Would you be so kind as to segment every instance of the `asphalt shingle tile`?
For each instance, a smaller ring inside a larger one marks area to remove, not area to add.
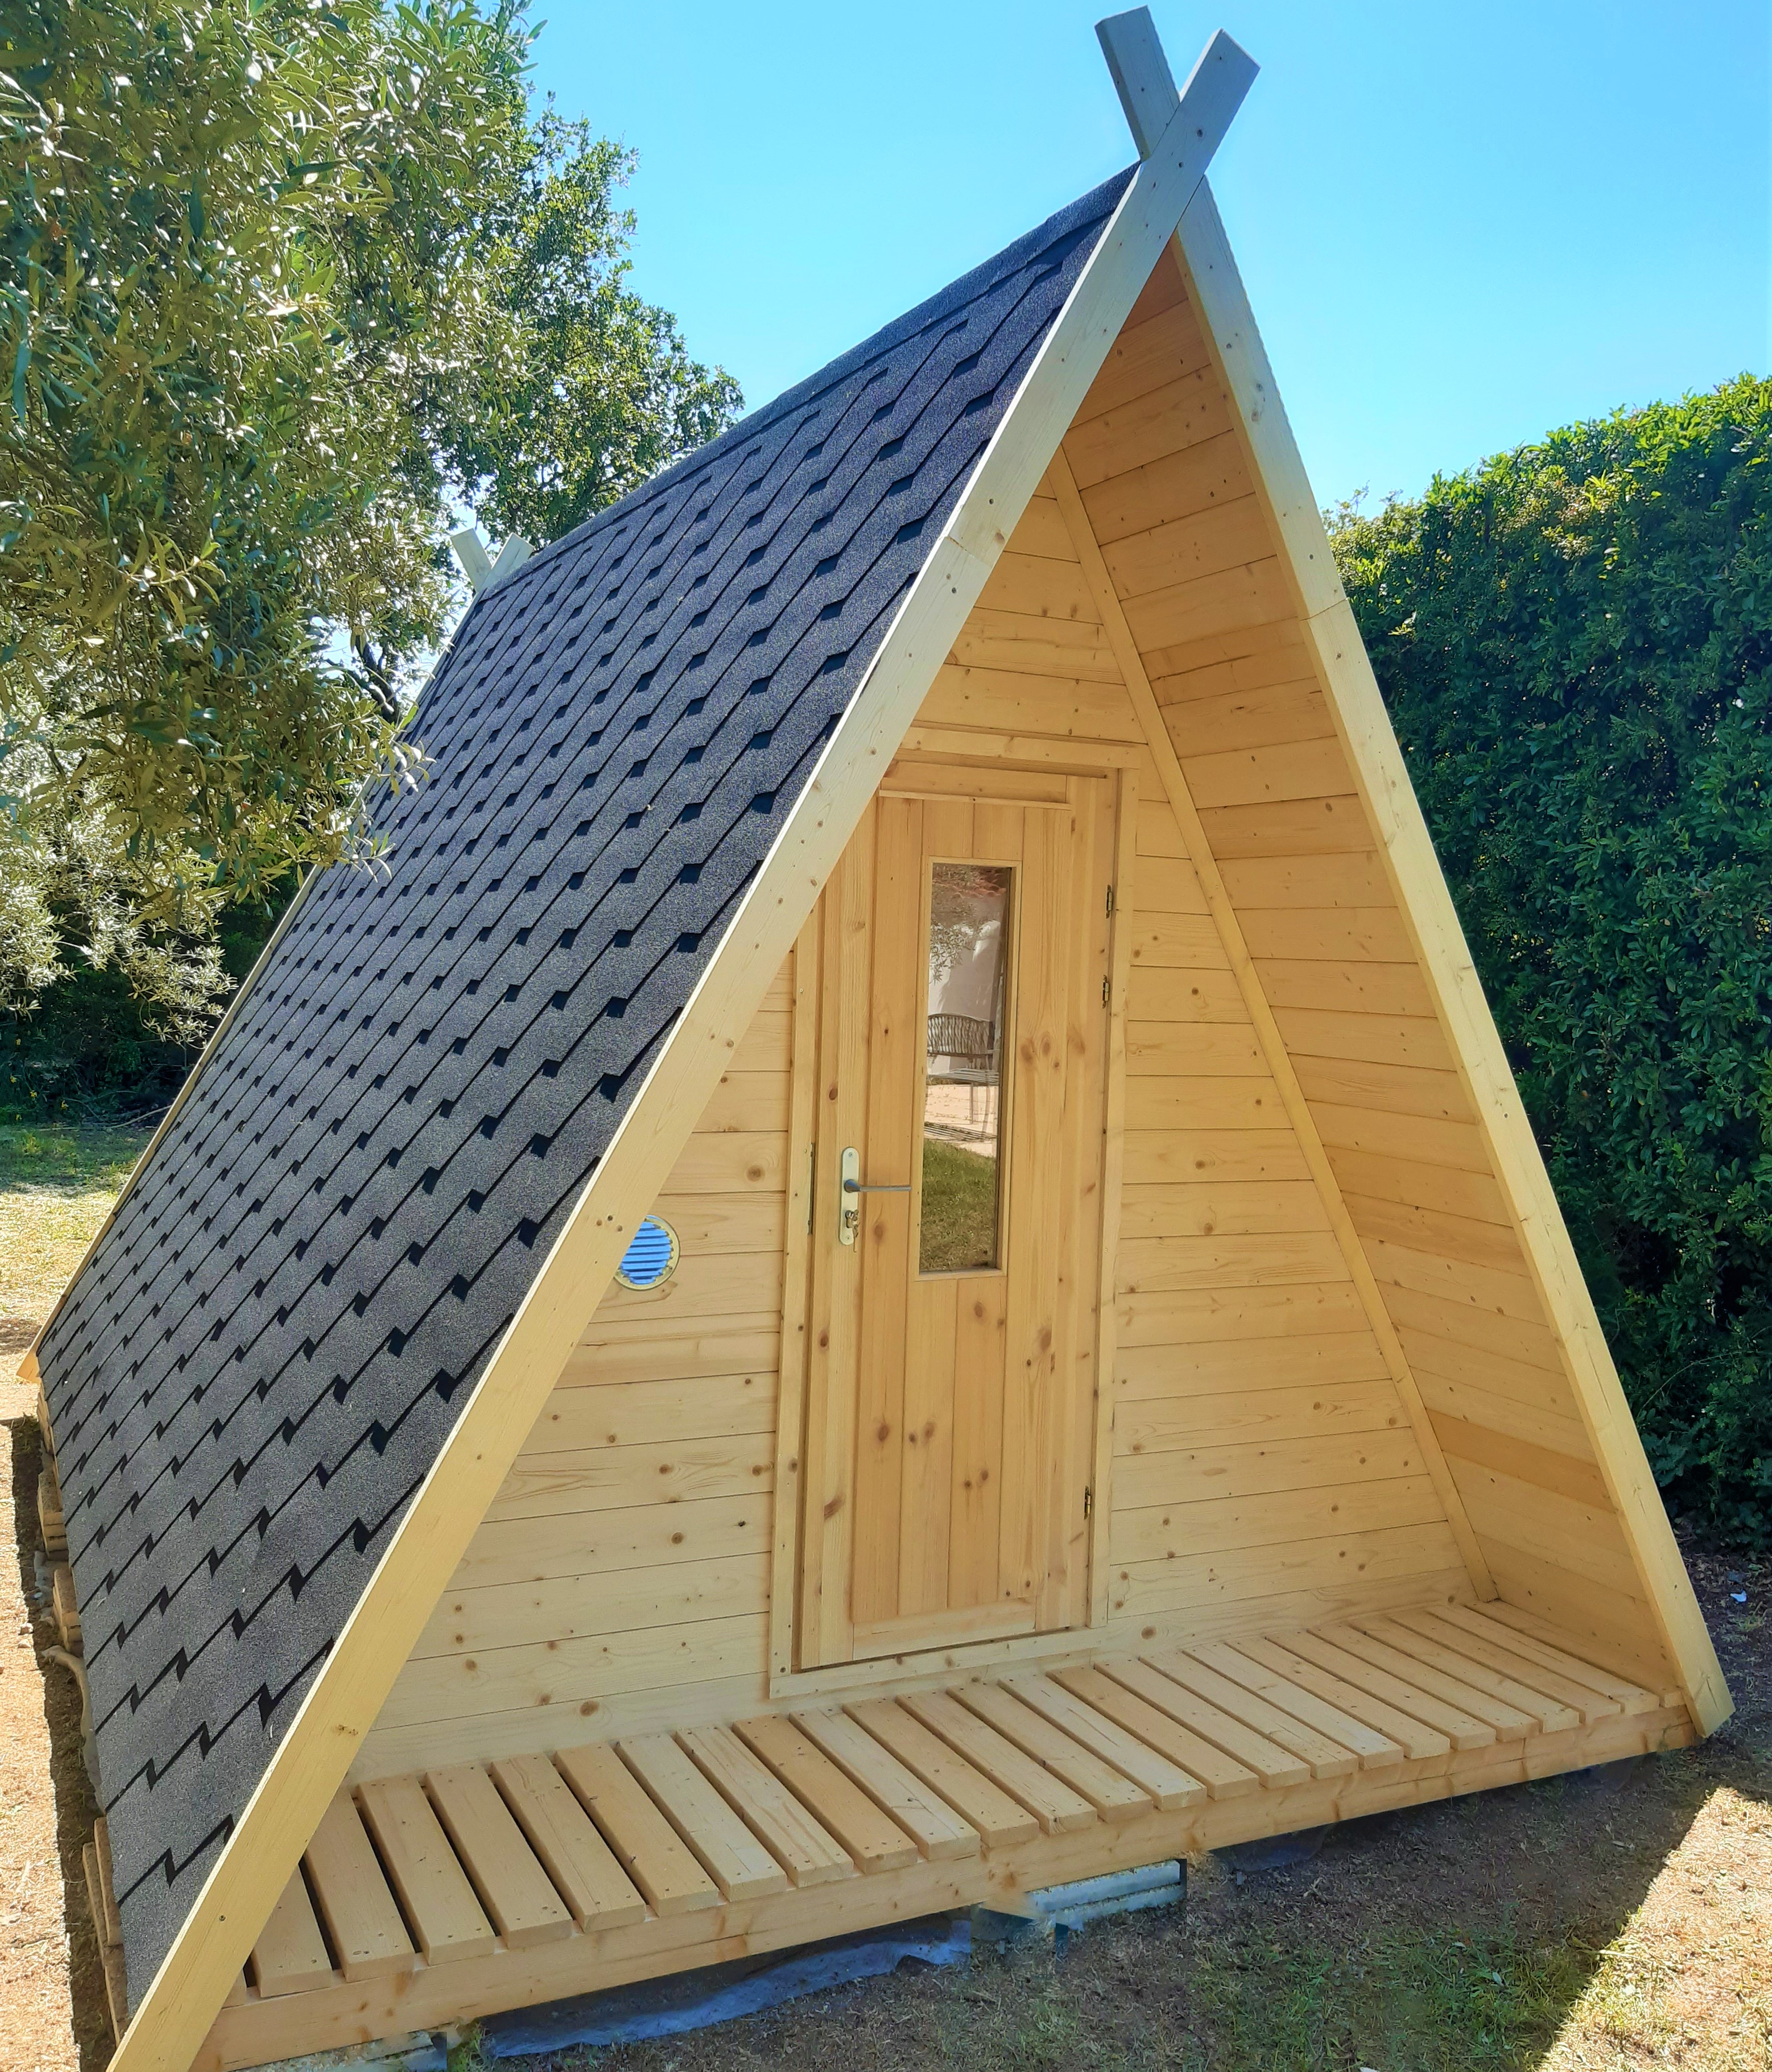
[[[384,867],[328,871],[309,891],[192,1092],[51,1325],[39,1358],[57,1443],[133,1993],[143,1992],[401,1517],[780,827],[1130,175],[1100,189],[643,490],[539,554],[471,610],[424,694],[412,730],[430,758],[424,783],[376,804]]]

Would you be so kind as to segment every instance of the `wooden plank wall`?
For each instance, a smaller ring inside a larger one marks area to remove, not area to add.
[[[1036,495],[921,714],[912,745],[920,752],[1112,759],[1137,771],[1140,798],[1132,906],[1122,1198],[1115,1301],[1114,1443],[1106,1541],[1110,1572],[1102,1646],[1123,1646],[1153,1631],[1195,1634],[1471,1591],[1449,1527],[1259,1046],[1057,502]],[[1136,349],[1111,360],[1079,413],[1079,427],[1137,404],[1152,388]],[[1149,289],[1128,325],[1128,339],[1143,340],[1168,298]],[[1230,557],[1239,561],[1247,540],[1247,514],[1211,513],[1226,522]]]
[[[742,1042],[656,1207],[678,1232],[683,1256],[676,1272],[656,1291],[610,1289],[394,1688],[352,1774],[362,1778],[726,1717],[764,1702],[775,1421],[787,1198],[791,971],[784,968]]]
[[[1313,1117],[1494,1577],[1505,1597],[1663,1671],[1651,1618],[1460,1078],[1363,812],[1230,412],[1173,261],[1165,259],[1109,365],[1120,377],[1087,404],[1064,444],[1086,508]]]
[[[1442,1507],[1284,1108],[1166,800],[1141,807],[1137,922],[1130,982],[1124,1175],[1118,1271],[1116,1442],[1110,1536],[1112,1610],[1143,1623],[1193,1619],[1205,1605],[1244,1605],[1244,1617],[1272,1625],[1285,1612],[1256,1601],[1306,1589],[1329,1594],[1353,1585],[1400,1584],[1416,1596],[1470,1592]]]
[[[906,743],[917,758],[1136,773],[1138,792],[1113,1388],[1107,1624],[1087,1637],[1099,1646],[1289,1623],[1471,1590],[1413,1436],[1267,1067],[1055,499],[1036,495]],[[767,1705],[771,1492],[787,1198],[791,1013],[784,970],[658,1205],[683,1239],[683,1264],[656,1293],[611,1291],[401,1678],[352,1774],[358,1778],[729,1717]],[[1165,703],[1187,708],[1186,763],[1242,899],[1274,860],[1361,855],[1358,812],[1345,787],[1267,802],[1268,769],[1322,769],[1325,746],[1278,603],[1227,418],[1196,345],[1174,375],[1178,309],[1153,283],[1080,416],[1067,450],[1116,574],[1139,566],[1139,520],[1155,501],[1186,514],[1161,547],[1170,572],[1178,553],[1216,603],[1176,602],[1178,638],[1151,643]],[[1373,984],[1370,957],[1332,959],[1351,927],[1328,938],[1297,922],[1291,959],[1257,928],[1277,1008],[1294,1013],[1290,967],[1350,972],[1349,985]],[[1332,1059],[1319,999],[1292,1026]],[[1203,609],[1254,628],[1232,639],[1190,630]],[[1318,891],[1350,885],[1340,861],[1302,874]]]

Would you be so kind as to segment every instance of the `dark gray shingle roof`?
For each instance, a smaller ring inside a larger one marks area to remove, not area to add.
[[[759,864],[1130,175],[1122,175],[530,563],[473,607],[423,697],[413,728],[432,762],[419,790],[376,805],[386,870],[332,870],[314,886],[54,1322],[39,1354],[63,1481],[133,1996],[143,1993],[275,1747]]]

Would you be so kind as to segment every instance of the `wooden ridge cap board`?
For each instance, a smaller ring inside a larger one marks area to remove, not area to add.
[[[199,2032],[206,2011],[224,1988],[238,1952],[269,1913],[299,1849],[315,1804],[323,1802],[348,1766],[352,1745],[372,1724],[396,1671],[483,1513],[583,1320],[586,1299],[595,1299],[624,1249],[641,1204],[652,1201],[685,1132],[732,1026],[754,1009],[878,779],[902,740],[935,668],[963,622],[1043,469],[1168,240],[1249,84],[1248,62],[1223,38],[1216,39],[1190,82],[1186,107],[1178,107],[1155,152],[1022,245],[707,450],[727,469],[707,506],[695,508],[710,482],[708,454],[697,455],[564,542],[545,551],[479,603],[452,647],[438,681],[483,692],[506,646],[520,634],[523,614],[539,608],[548,633],[569,650],[581,637],[557,606],[563,582],[589,580],[594,586],[627,557],[618,550],[631,542],[637,559],[672,541],[686,557],[697,528],[728,497],[721,522],[730,516],[729,582],[744,558],[738,553],[740,512],[760,519],[771,507],[746,502],[769,487],[751,467],[764,446],[795,485],[776,505],[788,554],[804,546],[812,520],[808,500],[833,488],[838,497],[853,489],[866,465],[888,443],[878,429],[898,406],[874,404],[859,465],[845,443],[842,465],[814,478],[806,434],[844,381],[851,382],[836,413],[846,442],[861,428],[860,416],[845,416],[860,393],[853,385],[865,372],[870,382],[887,348],[903,345],[912,364],[902,390],[907,439],[928,467],[927,495],[898,503],[870,536],[868,589],[813,672],[816,695],[806,697],[807,573],[800,573],[792,611],[783,611],[772,629],[781,644],[775,676],[744,680],[767,653],[687,680],[709,652],[695,648],[685,618],[674,645],[654,658],[637,616],[629,617],[628,643],[609,649],[605,690],[626,684],[629,703],[611,709],[630,731],[600,767],[608,775],[601,795],[606,844],[595,871],[575,874],[574,890],[588,876],[610,873],[625,850],[643,852],[624,873],[627,879],[661,870],[670,882],[696,886],[666,910],[674,948],[696,964],[672,964],[666,978],[628,957],[607,968],[624,1008],[644,1000],[644,1011],[620,1032],[619,1055],[577,1054],[567,1084],[537,1092],[536,1116],[543,1124],[523,1147],[544,1164],[565,1133],[576,1148],[544,1178],[511,1152],[529,1120],[509,1131],[495,1153],[474,1149],[464,1128],[488,1143],[499,1132],[475,1128],[474,1104],[435,1138],[462,1154],[455,1178],[484,1166],[487,1183],[472,1190],[475,1212],[498,1191],[500,1220],[517,1216],[515,1234],[527,1260],[508,1247],[495,1251],[504,1275],[459,1276],[491,1326],[476,1339],[459,1318],[428,1312],[410,1330],[385,1311],[405,1305],[413,1291],[395,1289],[396,1275],[356,1305],[351,1286],[363,1276],[327,1275],[350,1309],[380,1306],[371,1327],[370,1343],[396,1358],[412,1355],[402,1372],[426,1375],[423,1388],[391,1428],[397,1444],[352,1453],[325,1486],[340,1504],[387,1521],[368,1547],[310,1531],[305,1541],[352,1547],[358,1564],[340,1563],[312,1601],[324,1604],[327,1589],[344,1615],[322,1667],[291,1676],[284,1700],[289,1710],[275,1754],[234,1810],[233,1824],[219,1852],[195,1851],[176,1890],[146,1910],[141,1934],[143,1972],[154,1971],[130,2035],[125,2037],[117,2072],[175,2063]],[[536,948],[504,960],[507,949],[521,950],[537,932],[506,890],[498,841],[461,882],[471,890],[486,869],[498,873],[483,882],[497,919],[487,923],[493,938],[510,929],[493,957],[467,956],[506,1003],[521,997],[544,944],[576,943],[579,923],[557,939],[545,924]],[[513,775],[535,758],[500,811],[524,808],[508,832],[532,818],[543,834],[564,828],[570,813],[539,808],[569,774],[536,784],[552,758],[542,754],[546,732],[508,751]],[[93,1329],[114,1338],[102,1246],[58,1324],[71,1349],[89,1344]],[[952,343],[961,327],[955,320],[966,300],[998,293],[995,323],[1007,341],[969,357]],[[680,754],[676,771],[648,778],[643,806],[632,789],[652,758],[645,754],[630,770],[624,759],[640,727]],[[598,632],[616,630],[625,614],[638,615],[644,589],[666,570],[661,560],[641,582],[611,584],[606,595],[634,593]],[[989,386],[983,408],[998,411],[994,423],[960,405],[950,383],[976,372]],[[748,705],[737,730],[719,730],[736,715],[734,693],[755,694],[761,685],[791,702],[777,716]],[[213,1124],[230,1086],[227,1046],[216,1054],[205,1079],[217,1082],[203,1109]],[[285,937],[291,980],[326,952],[318,935]],[[602,997],[601,985],[555,987],[550,1012],[585,1010]],[[84,1414],[93,1373],[71,1355],[62,1393]],[[405,1474],[402,1499],[389,1506],[382,1488],[373,1503],[352,1482]],[[886,492],[915,488],[919,477],[871,478],[865,511],[870,520]],[[377,1021],[374,1008],[359,1017],[359,1033],[333,1042],[327,1055],[335,1062]],[[125,1218],[113,1226],[109,1248],[126,1269],[132,1256]],[[441,723],[450,709],[435,684],[420,717]],[[709,769],[681,775],[704,741],[717,742]],[[416,1202],[409,1178],[376,1182],[397,1202]],[[745,822],[754,832],[710,851],[710,836]],[[624,845],[623,832],[652,812],[649,842]],[[462,977],[460,952],[445,957],[439,976],[452,987]],[[947,398],[938,429],[919,428],[932,398]],[[212,1578],[237,1615],[238,1590],[231,1573]],[[717,808],[710,828],[679,835],[710,803]],[[598,1118],[590,1136],[602,1141],[594,1178],[584,1180],[598,1146],[584,1137],[587,1117]],[[551,886],[538,910],[545,923],[563,911]],[[254,997],[270,1013],[275,962]],[[312,898],[303,905],[310,930],[327,927]],[[518,900],[542,889],[546,870],[532,872]],[[274,1622],[257,1635],[254,1674],[262,1674],[265,1643]],[[131,1192],[137,1215],[152,1215],[142,1186]],[[306,978],[298,989],[304,1007],[323,989]],[[679,672],[667,684],[652,684],[667,660]],[[190,1689],[165,1701],[197,1706],[203,1701]],[[582,1076],[585,1064],[603,1067],[593,1090]],[[950,445],[940,440],[965,417],[973,421]],[[666,521],[640,549],[637,536],[644,527]],[[122,1765],[124,1774],[145,1778],[151,1764]],[[330,1316],[330,1297],[312,1297],[310,1309]],[[550,725],[571,717],[575,701],[569,697]],[[104,1445],[116,1429],[88,1420]],[[833,541],[805,549],[804,569]],[[598,803],[578,826],[593,835]],[[485,1024],[483,1010],[463,1018],[474,1031]],[[447,1363],[428,1375],[433,1353],[447,1354]],[[106,1630],[136,1634],[125,1616]],[[235,1244],[212,1245],[209,1260],[220,1260]],[[597,1026],[614,1027],[600,1007],[594,1009]],[[738,773],[725,791],[718,787],[729,766]],[[408,956],[399,983],[417,975]],[[155,1847],[164,1846],[164,1820],[156,1823]],[[577,749],[595,748],[607,726]],[[246,1716],[236,1700],[224,1717]],[[770,717],[742,746],[740,734]],[[409,835],[429,823],[423,807]],[[129,1383],[132,1401],[141,1393],[139,1376]],[[252,1017],[244,1015],[237,1030],[252,1034]],[[386,1387],[373,1391],[378,1406],[391,1394]],[[374,1453],[381,1464],[372,1471],[362,1465]],[[867,530],[857,508],[854,537]],[[180,1744],[195,1747],[201,1737],[187,1733]],[[618,930],[618,945],[626,952],[630,936]],[[481,787],[487,807],[496,787]],[[822,575],[832,558],[827,553],[815,574]],[[385,1341],[372,1334],[392,1322]],[[178,1163],[164,1152],[154,1165]],[[170,1412],[152,1429],[171,1427]]]
[[[423,1375],[383,1452],[340,1446],[347,1466],[326,1485],[327,1498],[388,1521],[354,1560],[341,1559],[303,1586],[316,1606],[332,1591],[339,1626],[318,1675],[291,1679],[277,1753],[238,1809],[228,1844],[191,1859],[185,1880],[142,1915],[142,1969],[154,1976],[122,2046],[117,2072],[177,2065],[286,1881],[313,1810],[334,1788],[698,1109],[694,1090],[717,1077],[730,1027],[748,1018],[903,733],[1067,421],[1172,230],[1235,102],[1219,105],[1197,135],[1177,125],[1172,150],[1120,176],[870,345],[557,546],[475,606],[420,715],[442,743],[455,697],[471,730],[491,716],[487,685],[505,680],[504,653],[538,610],[558,669],[573,666],[569,614],[558,602],[574,591],[586,602],[643,520],[685,561],[702,536],[721,545],[729,585],[742,561],[744,514],[774,513],[777,538],[770,549],[804,598],[808,623],[821,612],[812,565],[845,536],[863,542],[866,578],[808,657],[812,637],[791,610],[779,620],[772,677],[750,676],[773,650],[689,675],[702,657],[686,611],[670,652],[643,657],[639,614],[648,595],[663,597],[668,554],[615,615],[631,627],[616,642],[605,683],[622,687],[609,718],[632,731],[643,724],[677,758],[642,788],[652,807],[642,844],[625,839],[623,813],[639,812],[627,763],[599,751],[576,717],[580,693],[525,738],[508,808],[494,808],[492,785],[479,788],[487,811],[508,813],[508,828],[553,827],[559,883],[532,870],[534,893],[491,890],[476,863],[463,882],[481,903],[463,910],[477,921],[485,907],[495,941],[468,956],[477,991],[500,1000],[532,981],[574,1008],[608,994],[646,1004],[619,1024],[596,1008],[598,1025],[622,1045],[590,1088],[540,1073],[518,1083],[533,1087],[539,1133],[526,1122],[500,1141],[479,1136],[471,1102],[460,1122],[437,1126],[439,1150],[458,1145],[458,1172],[485,1169],[476,1199],[497,1198],[514,1240],[475,1302],[491,1305],[478,1338],[463,1317],[437,1311],[421,1327],[367,1314],[364,1330],[391,1326],[401,1379]],[[567,883],[574,823],[541,805],[582,767],[609,786],[608,804],[586,799],[610,901],[632,905],[624,871],[696,883],[668,911],[676,958],[649,978],[639,951],[623,949],[603,982],[561,989],[552,955],[561,933],[546,923],[581,906]],[[109,1333],[113,1304],[104,1292],[117,1273],[131,1287],[133,1219],[156,1214],[151,1165],[47,1341],[49,1392],[65,1456],[99,1441],[97,1406],[108,1400],[87,1348]],[[286,937],[230,1042],[241,1048],[291,1005],[303,1012],[318,989],[306,967],[322,956],[326,930],[372,925],[362,889],[341,882]],[[402,997],[436,957],[446,988],[460,989],[463,954],[443,941],[457,923],[389,961]],[[206,1070],[208,1091],[187,1106],[212,1137],[238,1104],[224,1045]],[[389,1196],[430,1227],[436,1205],[403,1174],[359,1183]],[[873,516],[899,477],[870,467],[879,446],[902,438],[912,488]],[[422,873],[442,827],[427,837],[425,820],[388,808],[403,829],[410,861],[396,866]],[[808,460],[818,430],[841,433],[838,462],[827,478]],[[490,1042],[512,1027],[463,1008],[464,1043]],[[322,1309],[339,1301],[347,1315],[363,1276],[331,1275]],[[859,403],[883,364],[902,401]],[[404,1477],[401,1501],[354,1488],[364,1478]],[[369,1308],[385,1313],[415,1292],[378,1281]],[[849,512],[832,541],[808,544],[813,517]],[[165,1847],[165,1823],[129,1813],[132,1832]],[[227,1566],[203,1587],[238,1605],[239,1590]],[[541,1154],[512,1162],[503,1145],[527,1131]],[[329,1057],[367,1040],[376,1010],[358,1014],[361,1038],[342,1036]],[[779,712],[754,701],[738,712],[757,681],[775,685]],[[274,1358],[280,1327],[267,1324],[254,1334],[263,1359]],[[204,1702],[187,1678],[179,1697],[169,1682],[162,1702]],[[502,876],[495,819],[487,828],[487,866]],[[154,1164],[174,1170],[176,1129]],[[316,1441],[334,1414],[323,1391]],[[329,1543],[310,1517],[303,1544]],[[391,1400],[380,1384],[349,1400]],[[148,1766],[122,1760],[120,1774],[145,1777]],[[253,1675],[265,1674],[262,1646],[253,1650]],[[709,850],[721,827],[735,842]],[[282,1416],[281,1400],[266,1401],[263,1414]],[[652,685],[669,659],[674,680]],[[960,337],[958,317],[967,313],[972,336]],[[140,1719],[133,1730],[151,1735],[154,1722]]]

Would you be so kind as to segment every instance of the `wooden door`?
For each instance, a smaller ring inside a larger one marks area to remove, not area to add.
[[[1087,1493],[1095,1416],[1111,810],[1106,782],[1092,779],[896,765],[823,896],[820,927],[819,1031],[804,1528],[796,1657],[801,1667],[1063,1628],[1087,1618]]]

